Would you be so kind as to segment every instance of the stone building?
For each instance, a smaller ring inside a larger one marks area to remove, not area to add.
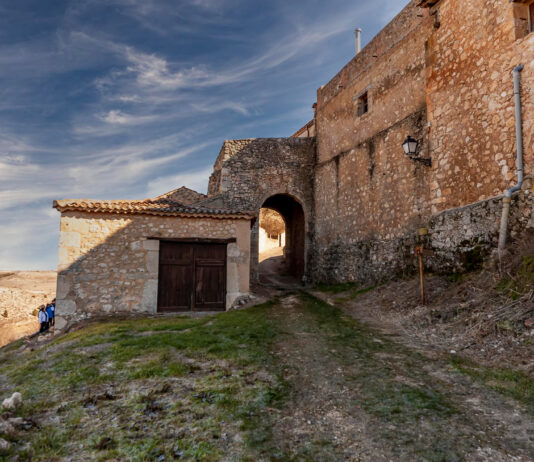
[[[472,266],[473,261],[488,255],[497,247],[503,210],[511,199],[510,218],[502,223],[512,241],[534,226],[532,179],[534,172],[534,0],[412,0],[373,40],[317,92],[313,119],[289,138],[226,140],[215,162],[206,197],[191,195],[196,207],[236,213],[231,223],[250,223],[251,215],[238,215],[249,210],[257,216],[262,206],[280,212],[286,224],[286,260],[289,272],[307,282],[358,281],[363,283],[392,277],[411,270],[413,263],[412,249],[419,238],[436,253],[424,262],[430,269],[453,271]],[[258,264],[258,222],[253,220],[249,248],[239,248],[250,257],[250,276],[256,279]],[[523,149],[523,182],[503,201],[503,194],[518,183],[516,159]],[[419,145],[411,156],[406,155],[402,145],[409,135]],[[231,233],[219,236],[216,226],[209,229],[220,238],[229,238]],[[118,263],[119,249],[115,248],[116,256],[107,269]],[[58,291],[58,299],[68,301],[63,292]],[[77,284],[74,280],[69,287],[71,295]],[[192,203],[175,196],[177,203]],[[89,228],[91,217],[83,215]],[[67,278],[71,269],[64,269]]]
[[[170,311],[223,311],[249,292],[250,228],[255,215],[250,212],[211,209],[203,207],[185,205],[164,197],[141,201],[105,201],[71,200],[56,201],[53,206],[61,212],[57,296],[58,328],[62,327],[66,321],[114,312],[121,313],[152,313]]]

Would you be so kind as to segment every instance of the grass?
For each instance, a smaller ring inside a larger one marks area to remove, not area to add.
[[[344,397],[343,410],[356,417],[366,416],[366,429],[377,448],[391,448],[393,460],[449,461],[462,459],[481,443],[473,433],[476,423],[458,403],[456,392],[429,373],[427,358],[359,324],[341,310],[303,292],[294,308],[298,312],[291,326],[271,313],[278,300],[254,307],[204,318],[170,317],[96,323],[62,336],[35,350],[20,350],[21,341],[0,350],[0,397],[20,390],[25,404],[14,414],[41,423],[12,436],[13,447],[5,460],[58,461],[67,456],[75,460],[117,460],[140,461],[166,460],[207,461],[230,460],[316,461],[337,459],[331,454],[340,454],[336,442],[316,433],[310,440],[296,443],[290,454],[284,453],[284,441],[276,441],[273,435],[275,419],[285,415],[287,402],[303,384],[284,380],[284,358],[273,353],[280,341],[298,332],[303,337],[326,344],[319,351],[344,374],[330,383],[350,392]],[[522,403],[533,413],[534,384],[521,372],[483,368],[455,356],[451,361],[455,368],[493,389]],[[372,289],[344,286],[330,290],[355,297]],[[312,373],[325,374],[313,357]],[[446,362],[436,367],[451,366]]]
[[[178,457],[184,460],[220,461],[224,448],[235,446],[234,450],[241,453],[242,460],[255,460],[256,448],[270,439],[271,418],[266,408],[275,406],[284,397],[286,384],[278,376],[278,369],[270,350],[281,329],[267,314],[276,301],[252,308],[199,319],[177,317],[101,322],[65,335],[34,351],[17,352],[12,346],[0,351],[0,397],[17,390],[24,396],[24,406],[16,412],[19,416],[55,423],[26,431],[15,440],[10,455],[36,460],[58,460],[66,454],[83,459],[149,461],[165,455],[167,461]]]
[[[374,417],[376,437],[389,441],[399,452],[408,447],[415,454],[427,454],[420,460],[457,460],[464,446],[471,444],[470,439],[448,429],[459,418],[459,412],[446,392],[436,385],[428,376],[424,370],[425,360],[422,356],[360,325],[338,308],[305,294],[303,298],[308,309],[336,352],[336,359],[348,367],[352,367],[351,383],[360,390],[360,397],[350,404],[361,408]],[[432,432],[427,432],[424,442],[412,436],[425,428],[420,426],[425,422],[432,422]],[[409,379],[406,383],[398,378],[405,377]]]
[[[315,289],[325,293],[333,294],[337,294],[349,291],[359,287],[355,282],[345,282],[347,283],[327,284],[320,284],[316,285]]]
[[[512,398],[519,402],[534,416],[534,382],[530,376],[524,372],[510,369],[498,369],[481,366],[467,359],[455,356],[451,360],[451,364],[459,371],[469,376],[504,395]]]
[[[346,282],[348,283],[329,284],[331,285],[324,284],[320,284],[315,287],[315,289],[321,292],[334,295],[341,294],[345,294],[342,296],[334,298],[334,303],[338,304],[342,304],[355,299],[359,296],[373,290],[378,286],[375,285],[362,287],[357,284],[353,282]]]
[[[534,288],[533,282],[534,280],[534,255],[522,255],[519,266],[514,276],[502,278],[497,285],[497,290],[507,296],[514,300],[516,300],[523,295]]]

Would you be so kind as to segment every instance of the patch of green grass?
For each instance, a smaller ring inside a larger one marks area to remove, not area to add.
[[[258,451],[270,442],[272,421],[266,408],[274,406],[283,394],[284,384],[278,380],[278,367],[270,347],[281,331],[281,326],[268,315],[276,300],[253,308],[196,319],[185,317],[169,317],[101,322],[65,335],[33,351],[16,352],[12,355],[3,354],[0,360],[0,396],[16,390],[22,393],[25,405],[17,412],[21,416],[47,420],[55,407],[62,402],[56,412],[60,422],[27,431],[23,440],[31,442],[32,447],[23,451],[22,444],[15,444],[12,451],[32,460],[56,460],[70,452],[74,443],[76,452],[82,459],[152,461],[163,455],[168,459],[219,461],[225,454],[220,438],[231,422],[232,430],[242,432],[245,450],[244,459],[257,460]],[[179,438],[173,438],[168,429],[184,428],[184,434]],[[265,381],[255,377],[260,371],[273,378]],[[109,386],[113,392],[107,398],[104,392]],[[181,380],[188,384],[185,388],[176,384]],[[206,393],[209,400],[196,399]],[[141,391],[136,395],[131,392],[138,387]]]
[[[354,282],[344,282],[346,283],[328,284],[319,284],[315,286],[315,289],[321,292],[332,294],[336,294],[343,293],[358,287],[358,285]]]
[[[459,371],[473,378],[491,388],[522,403],[527,409],[530,414],[534,415],[534,379],[524,372],[507,369],[499,369],[481,366],[474,363],[464,358],[454,356],[451,360],[452,365]]]
[[[32,453],[35,457],[30,460],[60,460],[61,456],[66,455],[66,445],[72,434],[71,430],[68,428],[59,428],[53,425],[48,425],[39,428],[37,432],[36,437],[32,439]]]
[[[465,277],[465,273],[455,271],[451,273],[447,273],[445,276],[449,282],[454,283],[460,283],[464,281]]]
[[[359,296],[369,292],[375,289],[377,287],[373,285],[374,286],[370,286],[362,288],[356,288],[351,290],[348,296],[344,297],[339,297],[335,299],[334,298],[334,303],[344,303],[355,299]]]

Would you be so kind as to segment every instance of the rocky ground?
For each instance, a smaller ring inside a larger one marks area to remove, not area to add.
[[[56,272],[50,271],[17,271],[7,272],[0,272],[0,346],[4,345],[23,336],[38,331],[38,323],[35,311],[42,304],[49,302],[55,297],[56,283]]]
[[[374,287],[360,287],[347,285],[331,286],[322,291],[316,289],[311,292],[331,304],[342,307],[348,314],[384,333],[395,336],[398,341],[410,347],[435,356],[452,352],[487,366],[500,366],[504,364],[534,376],[534,279],[529,274],[525,284],[515,279],[518,285],[510,284],[519,289],[516,293],[503,289],[515,278],[502,278],[497,272],[486,270],[462,276],[461,280],[451,280],[448,276],[429,275],[425,278],[426,302],[423,306],[420,301],[418,277],[394,281]]]

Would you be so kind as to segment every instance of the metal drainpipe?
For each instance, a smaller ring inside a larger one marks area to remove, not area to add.
[[[503,198],[503,204],[498,246],[499,256],[502,252],[506,244],[511,200],[513,193],[520,190],[524,181],[523,162],[523,145],[522,122],[522,112],[520,87],[520,74],[524,67],[521,63],[513,70],[514,84],[515,116],[516,124],[516,136],[517,154],[516,158],[517,170],[517,185],[507,190]]]

